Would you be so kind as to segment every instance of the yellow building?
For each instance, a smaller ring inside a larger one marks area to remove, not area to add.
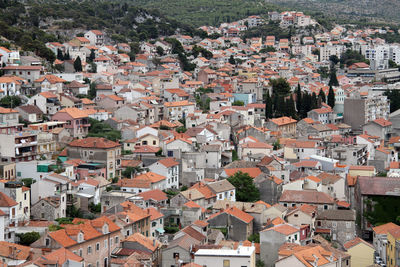
[[[347,253],[351,255],[351,266],[354,267],[363,267],[370,266],[374,264],[374,253],[375,249],[372,244],[369,243],[365,241],[358,237],[355,238],[347,242],[343,245],[344,247],[347,251]]]
[[[399,266],[400,263],[398,259],[399,259],[400,248],[399,244],[400,240],[400,229],[396,228],[398,229],[392,229],[388,230],[387,237],[387,242],[388,242],[386,247],[387,251],[386,252],[387,258],[386,265],[389,267],[394,267]],[[397,246],[396,244],[397,241]]]
[[[349,175],[352,176],[367,176],[371,177],[376,175],[376,171],[374,166],[350,166],[349,169]]]

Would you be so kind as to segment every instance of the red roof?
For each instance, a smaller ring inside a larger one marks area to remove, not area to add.
[[[103,149],[113,148],[121,146],[119,143],[109,140],[105,138],[95,137],[86,137],[88,138],[81,139],[77,139],[68,144],[71,147],[75,147],[94,148],[105,148]]]

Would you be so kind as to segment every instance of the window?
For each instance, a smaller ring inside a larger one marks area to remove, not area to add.
[[[108,246],[108,240],[104,240],[104,248],[107,248]]]
[[[223,267],[230,267],[230,260],[223,260]]]
[[[321,221],[318,221],[317,224],[319,226],[321,226]]]
[[[117,235],[115,238],[115,243],[118,244],[119,242],[119,237]]]
[[[50,240],[51,239],[47,238],[45,240],[45,245],[46,247],[50,245]]]
[[[81,249],[79,249],[79,255],[81,258],[83,254],[83,250]]]
[[[335,228],[337,227],[337,222],[333,221],[332,223],[332,227]]]
[[[100,249],[100,243],[96,243],[96,251],[99,251]]]
[[[87,253],[88,255],[92,253],[92,248],[93,247],[89,246],[87,248]]]
[[[327,210],[328,209],[328,205],[324,205],[324,210]]]
[[[157,223],[156,222],[152,222],[152,227],[156,227]]]
[[[27,200],[27,195],[28,194],[24,193],[24,200]]]
[[[179,253],[173,253],[173,257],[174,259],[179,258]]]
[[[346,222],[346,228],[351,228],[351,222]]]

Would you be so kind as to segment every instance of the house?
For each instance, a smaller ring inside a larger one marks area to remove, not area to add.
[[[273,146],[269,144],[262,142],[255,142],[249,141],[251,142],[246,142],[239,145],[238,152],[238,157],[241,159],[247,159],[251,156],[259,156],[262,158],[266,156],[270,156],[273,149]]]
[[[297,207],[287,213],[285,218],[288,223],[296,226],[300,227],[303,225],[309,225],[309,230],[314,229],[315,227],[315,221],[317,217],[317,207],[306,204],[304,204],[299,207]]]
[[[18,225],[19,220],[21,219],[17,217],[17,212],[19,203],[18,203],[14,200],[1,191],[0,194],[0,223],[2,223],[3,234],[4,234],[1,239],[7,241],[11,242],[15,242],[15,225]]]
[[[300,204],[307,204],[312,205],[318,207],[318,210],[324,210],[333,209],[335,202],[333,198],[324,192],[320,192],[312,190],[284,190],[279,200],[280,204],[286,207],[293,207]]]
[[[343,243],[343,247],[346,249],[347,253],[351,255],[351,265],[352,267],[356,267],[369,266],[374,265],[374,254],[375,250],[373,246],[369,243],[365,241],[358,237],[353,238],[355,239],[350,240],[344,244]]]
[[[27,82],[23,79],[16,76],[2,76],[4,77],[0,77],[0,87],[1,93],[0,91],[0,96],[4,96],[19,95],[21,92],[21,86]]]
[[[89,90],[89,85],[87,84],[83,84],[75,80],[73,80],[73,81],[69,83],[65,86],[67,90],[68,90],[75,95],[87,95]]]
[[[126,238],[133,233],[140,233],[148,238],[150,231],[150,218],[151,216],[149,211],[146,211],[133,203],[129,201],[123,201],[114,206],[107,210],[103,209],[108,218],[114,222],[117,226],[121,228],[121,234]],[[107,203],[108,199],[104,202],[108,207],[111,203]]]
[[[122,179],[118,181],[118,185],[120,186],[122,191],[132,192],[137,194],[143,192],[151,190],[158,189],[162,190],[166,189],[166,177],[152,172],[148,172],[139,175],[132,179]]]
[[[270,119],[266,124],[266,126],[269,130],[274,131],[278,131],[284,136],[295,136],[296,134],[296,125],[297,121],[291,118],[287,117],[282,117],[278,118]]]
[[[91,45],[100,47],[101,46],[103,45],[105,40],[104,39],[104,35],[101,31],[97,30],[93,30],[86,32],[84,35],[85,38],[89,40]]]
[[[265,266],[271,267],[275,266],[275,263],[279,258],[278,252],[280,247],[285,243],[290,242],[288,243],[293,243],[300,244],[300,228],[285,223],[283,224],[279,224],[261,231],[260,234],[260,246],[261,252],[260,256],[261,260],[265,262]]]
[[[110,179],[120,176],[121,167],[121,146],[119,143],[108,140],[109,139],[94,137],[89,137],[82,139],[77,139],[69,143],[67,147],[67,157],[70,159],[81,159],[87,162],[98,163],[103,164],[106,169],[106,177],[104,178]]]
[[[27,105],[23,106],[20,106],[15,109],[18,110],[20,116],[26,121],[33,123],[41,122],[43,119],[43,113],[41,109],[34,105]]]
[[[43,113],[44,114],[52,115],[59,111],[61,109],[61,105],[60,103],[57,95],[51,92],[42,92],[36,95],[35,95],[28,100],[28,104],[37,106]]]
[[[40,200],[33,204],[31,209],[32,211],[32,215],[33,219],[38,220],[40,220],[55,221],[55,220],[66,216],[66,211],[67,210],[63,209],[63,204],[61,198],[57,196],[47,196],[49,197],[45,197],[38,199]]]
[[[219,181],[208,183],[207,186],[213,191],[217,198],[217,201],[220,200],[236,201],[236,190],[234,186],[226,179],[224,179]]]
[[[182,235],[182,236],[169,242],[166,248],[162,249],[162,267],[169,267],[192,262],[192,247],[196,245],[200,245],[200,241],[194,238],[189,235]]]
[[[122,241],[121,242],[121,249],[123,249],[127,251],[127,253],[140,252],[149,253],[151,258],[151,261],[153,265],[157,265],[161,263],[161,244],[159,241],[152,238],[147,237],[139,233],[134,233]]]
[[[1,69],[3,70],[5,75],[16,75],[28,81],[28,83],[33,83],[33,81],[37,80],[43,73],[43,67],[41,66],[7,66]]]
[[[150,236],[154,238],[158,238],[162,235],[164,234],[164,216],[160,211],[153,207],[151,207],[145,210],[150,214]]]
[[[34,79],[34,84],[38,87],[40,87],[40,91],[43,92],[54,91],[58,93],[62,93],[64,83],[68,81],[51,74],[47,74],[35,80]]]
[[[121,239],[121,229],[107,217],[103,216],[94,220],[74,219],[72,224],[65,225],[63,229],[51,232],[48,232],[38,240],[31,244],[32,249],[33,248],[45,249],[49,251],[53,251],[61,248],[65,248],[85,259],[85,264],[93,266],[107,266],[111,259],[111,252],[118,247]]]
[[[388,257],[387,256],[388,246],[387,248],[388,241],[387,239],[388,231],[392,229],[396,230],[400,230],[400,226],[390,222],[390,223],[383,224],[375,227],[373,227],[373,245],[376,251],[385,264],[386,262]]]
[[[50,266],[54,265],[55,262],[57,266],[73,267],[71,266],[82,266],[84,263],[84,259],[81,257],[75,254],[71,251],[67,249],[63,248],[60,248],[50,253],[37,258],[25,264],[24,266],[35,266],[39,267],[46,266]]]
[[[24,264],[28,262],[33,259],[33,253],[32,249],[28,246],[19,245],[17,244],[4,241],[0,241],[0,260],[4,265],[2,266],[19,266]]]
[[[359,176],[356,181],[354,191],[354,203],[352,203],[353,206],[360,215],[361,217],[360,227],[362,231],[363,235],[368,237],[371,235],[372,231],[371,225],[365,217],[365,213],[370,207],[370,200],[374,199],[376,202],[376,199],[389,197],[397,199],[400,195],[396,188],[400,188],[400,180],[395,177],[375,177]]]
[[[166,177],[166,188],[179,188],[180,178],[179,180],[180,172],[180,163],[173,158],[166,158],[158,161],[150,165],[148,168],[153,172]]]
[[[387,141],[391,138],[392,130],[392,122],[389,121],[383,118],[379,118],[372,121],[370,121],[362,126],[363,130],[365,133],[373,136],[377,136],[382,140]]]
[[[145,206],[148,207],[154,207],[165,206],[167,203],[168,198],[166,194],[162,191],[158,189],[154,189],[154,190],[145,191],[138,194],[145,202]]]
[[[193,114],[195,110],[195,104],[186,100],[182,100],[184,101],[169,102],[165,102],[164,105],[164,118],[174,121],[184,118],[190,114]]]
[[[328,107],[320,107],[322,108],[314,109],[312,110],[307,113],[307,117],[310,118],[316,122],[319,122],[323,124],[331,124],[336,122],[336,115],[332,108]]]
[[[355,224],[356,218],[356,214],[354,210],[325,210],[318,213],[316,220],[316,233],[324,233],[328,232],[333,240],[338,242],[342,245],[351,240],[356,236],[356,229]]]
[[[398,229],[390,229],[388,230],[387,239],[388,240],[387,247],[387,266],[394,267],[399,265],[400,261],[398,256],[400,251],[399,243],[400,239],[400,230]]]
[[[295,244],[290,244],[288,243],[283,245],[279,250],[279,258],[275,264],[276,267],[280,267],[291,266],[295,267],[324,266],[330,267],[337,266],[341,266],[339,260],[332,252],[320,245],[314,246],[307,246],[301,247]]]
[[[255,246],[240,246],[236,249],[231,248],[215,249],[201,249],[197,250],[194,254],[194,263],[200,266],[233,266],[231,267],[241,266],[256,267],[256,258],[255,254],[256,250]]]
[[[111,94],[103,97],[97,102],[97,105],[102,108],[112,111],[112,110],[116,110],[121,107],[124,106],[125,102],[125,99],[121,97],[116,95]]]
[[[72,137],[77,138],[82,138],[86,136],[88,132],[90,126],[88,117],[87,113],[80,109],[73,107],[75,108],[65,108],[59,111],[52,116],[52,121],[56,121],[67,122],[67,125],[65,125],[65,129],[69,132]]]
[[[213,215],[208,218],[207,221],[211,227],[218,228],[227,228],[228,232],[227,234],[228,238],[237,241],[246,240],[253,232],[253,224],[254,218],[250,215],[235,207],[231,207]]]

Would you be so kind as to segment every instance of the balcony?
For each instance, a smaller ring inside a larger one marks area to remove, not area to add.
[[[38,142],[36,141],[31,141],[33,142],[29,142],[21,143],[23,142],[15,144],[15,147],[23,147],[34,146],[38,144]]]

